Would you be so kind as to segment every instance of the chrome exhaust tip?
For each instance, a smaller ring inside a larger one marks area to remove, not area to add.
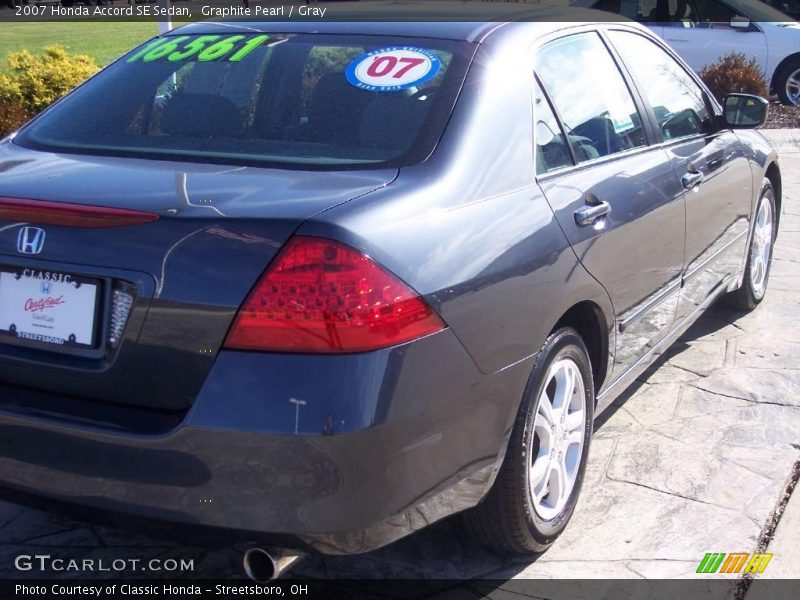
[[[304,556],[298,552],[286,549],[269,549],[254,547],[245,551],[243,558],[244,573],[252,580],[259,583],[263,583],[280,578],[284,574]]]

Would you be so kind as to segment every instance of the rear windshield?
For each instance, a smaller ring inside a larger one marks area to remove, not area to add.
[[[460,89],[473,48],[469,43],[451,41],[377,36],[260,33],[229,33],[210,35],[173,35],[154,40],[125,56],[47,111],[17,135],[14,142],[33,149],[74,153],[316,169],[377,168],[410,165],[427,158],[441,135]]]

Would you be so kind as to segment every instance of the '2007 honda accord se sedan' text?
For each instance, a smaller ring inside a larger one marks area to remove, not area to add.
[[[134,49],[0,143],[0,488],[11,496],[227,532],[285,547],[340,555],[372,550],[457,511],[476,537],[500,551],[539,553],[552,543],[570,520],[582,486],[595,417],[710,304],[723,295],[741,308],[752,309],[764,298],[780,210],[781,180],[776,154],[755,129],[767,117],[765,100],[735,93],[719,104],[678,57],[643,27],[621,23],[191,23]]]

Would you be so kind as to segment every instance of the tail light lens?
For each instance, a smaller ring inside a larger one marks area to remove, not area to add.
[[[340,243],[316,237],[296,236],[290,240],[258,282],[239,311],[224,346],[229,349],[287,352],[338,353],[369,351],[402,343],[439,331],[445,327],[443,322],[411,288],[363,254]]]

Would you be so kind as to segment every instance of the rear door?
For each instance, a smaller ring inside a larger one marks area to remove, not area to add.
[[[536,72],[545,94],[536,99],[536,135],[538,181],[583,266],[603,285],[613,302],[617,323],[615,373],[621,373],[667,334],[675,318],[684,249],[685,209],[681,186],[663,148],[650,146],[653,134],[642,114],[641,104],[597,31],[586,31],[552,40],[537,51]],[[553,110],[562,128],[556,129],[556,119],[547,114]]]
[[[752,201],[752,184],[750,168],[742,146],[731,130],[718,128],[713,106],[698,83],[667,51],[654,41],[631,31],[609,31],[610,40],[634,75],[647,102],[650,118],[655,120],[657,133],[685,190],[686,206],[686,233],[685,264],[678,318],[683,317],[702,304],[718,287],[737,275],[743,260]]]

